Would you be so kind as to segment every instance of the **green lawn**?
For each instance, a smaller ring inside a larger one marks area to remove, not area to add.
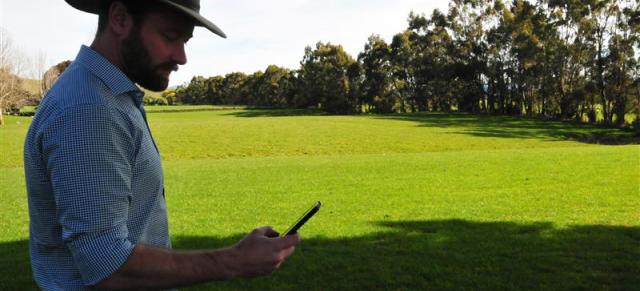
[[[316,200],[324,202],[321,210],[301,231],[303,242],[280,270],[270,277],[205,285],[193,289],[317,290],[380,289],[633,289],[640,285],[640,147],[629,133],[617,130],[525,119],[457,114],[414,114],[375,116],[327,116],[305,111],[263,110],[214,111],[149,114],[150,124],[163,156],[172,240],[175,248],[188,250],[230,245],[255,226],[270,225],[283,231]],[[27,117],[7,117],[7,126],[0,128],[0,285],[1,290],[34,288],[28,262],[28,217],[21,156],[22,141],[31,119]]]
[[[149,113],[172,112],[170,113],[179,112],[206,111],[223,110],[240,109],[244,109],[246,106],[236,106],[214,105],[150,105],[145,107],[145,111]]]

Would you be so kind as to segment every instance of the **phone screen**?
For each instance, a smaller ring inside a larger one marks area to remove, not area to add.
[[[317,212],[320,208],[321,207],[321,203],[322,202],[318,201],[306,212],[304,213],[300,219],[285,232],[284,231],[284,236],[294,234]]]

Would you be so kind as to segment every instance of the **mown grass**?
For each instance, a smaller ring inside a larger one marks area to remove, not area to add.
[[[182,112],[205,111],[227,110],[238,109],[245,109],[247,106],[219,105],[150,105],[145,107],[145,111],[149,113],[167,113]]]
[[[617,130],[514,118],[453,114],[430,114],[367,116],[325,116],[302,111],[239,110],[163,114],[150,112],[149,121],[163,156],[173,247],[186,250],[230,245],[255,226],[271,225],[280,230],[287,228],[313,201],[322,200],[323,208],[302,230],[303,241],[293,257],[271,277],[203,285],[192,289],[318,290],[355,289],[635,289],[640,283],[640,148],[629,133]],[[28,216],[21,160],[21,143],[30,119],[9,117],[7,126],[0,129],[0,146],[2,150],[0,184],[0,289],[33,289],[28,260]],[[628,143],[614,146],[595,143]]]
[[[246,109],[246,106],[236,106],[228,105],[230,106],[220,105],[150,105],[146,107],[145,111],[149,113],[181,112],[204,111],[224,110],[239,109]],[[20,110],[21,113],[25,115],[29,114],[32,115],[36,113],[37,107],[35,106],[23,106]]]

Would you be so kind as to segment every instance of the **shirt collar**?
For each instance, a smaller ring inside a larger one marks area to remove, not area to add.
[[[130,93],[139,107],[143,103],[144,92],[137,86],[117,67],[100,54],[91,48],[84,45],[83,44],[75,60],[77,62],[86,68],[104,82],[107,87],[111,90],[114,95],[120,95],[126,93]]]

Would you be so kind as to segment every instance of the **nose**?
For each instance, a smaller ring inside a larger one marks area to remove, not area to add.
[[[174,62],[180,65],[184,65],[187,63],[187,59],[185,49],[184,43],[181,42],[175,45],[173,56],[172,57]]]

